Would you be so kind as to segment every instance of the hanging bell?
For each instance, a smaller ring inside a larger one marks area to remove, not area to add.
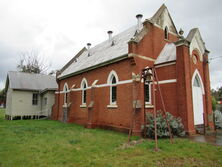
[[[152,82],[153,80],[153,75],[151,70],[147,70],[145,74],[145,78],[146,82]]]

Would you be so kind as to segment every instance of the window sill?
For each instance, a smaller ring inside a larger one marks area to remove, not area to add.
[[[65,108],[70,107],[71,103],[67,104],[69,103],[66,103],[62,106]]]
[[[168,39],[163,39],[167,42],[172,42]]]
[[[87,107],[86,104],[82,104],[81,103],[80,108],[86,108]]]
[[[150,104],[145,104],[145,108],[154,108],[154,106]]]
[[[107,105],[107,108],[118,108],[117,104],[109,104],[111,105]]]

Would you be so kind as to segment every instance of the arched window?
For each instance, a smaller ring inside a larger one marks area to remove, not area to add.
[[[117,101],[117,85],[119,81],[117,73],[113,70],[109,73],[109,75],[107,80],[107,84],[110,85],[110,104],[111,106],[115,105],[116,107]]]
[[[68,102],[68,85],[69,84],[65,83],[63,88],[64,96],[64,104],[67,104]]]
[[[87,80],[84,78],[82,81],[81,85],[82,91],[82,104],[85,105],[86,103],[87,93],[87,89],[88,85],[87,84]]]
[[[116,78],[113,74],[111,77],[110,95],[110,100],[111,104],[116,104],[117,98],[117,83]]]
[[[196,69],[194,73],[193,72],[192,81],[191,82],[194,87],[200,87],[203,95],[204,93],[205,95],[204,87],[201,76],[198,70]]]
[[[164,39],[168,39],[168,27],[166,26],[164,30]]]

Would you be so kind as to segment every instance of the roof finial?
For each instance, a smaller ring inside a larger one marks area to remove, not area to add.
[[[179,33],[179,37],[180,39],[184,39],[183,34],[184,34],[184,30],[183,32],[182,28],[180,28]]]

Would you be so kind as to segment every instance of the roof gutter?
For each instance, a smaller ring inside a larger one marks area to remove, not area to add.
[[[58,77],[58,80],[62,80],[66,78],[68,78],[72,76],[80,74],[94,69],[101,67],[117,62],[128,58],[128,54],[124,54],[126,55],[123,55],[119,57],[115,58],[111,60],[109,60],[105,62],[89,67],[75,72],[69,74],[61,77]]]

